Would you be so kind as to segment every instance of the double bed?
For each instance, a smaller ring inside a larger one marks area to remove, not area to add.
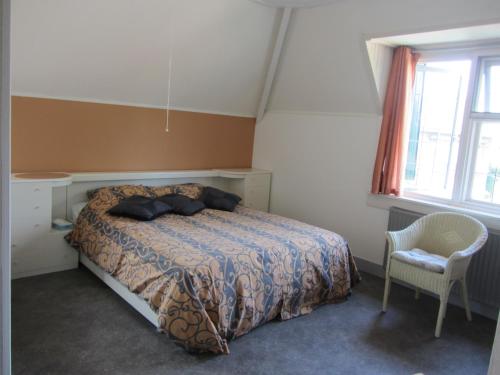
[[[296,221],[238,205],[233,212],[206,209],[193,216],[165,215],[147,223],[110,215],[106,212],[123,199],[135,195],[154,197],[164,194],[172,187],[149,187],[135,184],[102,188],[93,191],[87,204],[80,213],[73,230],[67,237],[68,242],[81,253],[92,271],[102,270],[146,303],[150,310],[149,314],[157,317],[157,327],[187,350],[199,352],[229,353],[228,342],[273,319],[285,320],[309,313],[318,305],[346,300],[359,276],[346,241],[338,234]],[[183,193],[196,196],[198,187],[185,185]]]

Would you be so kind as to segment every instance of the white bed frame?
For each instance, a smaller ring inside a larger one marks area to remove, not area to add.
[[[251,203],[254,199],[263,199],[264,201],[254,203],[255,206],[260,206],[267,210],[269,202],[271,172],[267,171],[251,169],[242,169],[224,170],[183,171],[159,172],[131,172],[109,173],[77,173],[71,175],[71,183],[64,187],[54,188],[53,196],[54,212],[61,217],[70,218],[72,205],[87,201],[86,191],[104,186],[127,184],[140,184],[153,186],[195,182],[220,188],[238,194],[243,198],[243,202]],[[157,328],[159,330],[159,319],[158,315],[145,300],[132,292],[124,285],[89,259],[85,254],[79,253],[79,262],[93,273]],[[258,195],[251,195],[257,190]]]
[[[121,283],[93,262],[86,256],[80,252],[80,263],[82,264],[99,278],[108,286],[129,304],[149,321],[158,329],[159,329],[158,315],[150,306],[146,301],[130,291],[125,285]]]

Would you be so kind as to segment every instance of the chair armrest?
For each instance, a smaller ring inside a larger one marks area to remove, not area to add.
[[[473,255],[481,249],[487,240],[488,236],[488,232],[485,230],[483,234],[472,244],[468,247],[462,250],[456,251],[449,257],[447,266],[445,272],[449,272],[450,274],[463,273],[464,275],[471,260]]]
[[[389,245],[389,255],[395,251],[405,251],[413,249],[417,243],[421,233],[421,229],[420,225],[415,225],[415,223],[400,231],[387,231],[386,235]]]
[[[488,238],[488,233],[486,229],[485,229],[483,233],[479,236],[477,240],[465,249],[456,251],[449,257],[449,261],[454,261],[460,259],[469,258],[471,257],[483,247],[486,242]]]

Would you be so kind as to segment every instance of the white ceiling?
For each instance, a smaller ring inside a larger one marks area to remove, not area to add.
[[[12,2],[12,85],[14,94],[125,103],[154,106],[165,106],[167,101],[169,18],[169,4],[172,4],[174,55],[171,103],[173,107],[192,109],[201,111],[255,116],[258,101],[260,97],[277,21],[277,10],[245,0],[141,0],[17,0]]]

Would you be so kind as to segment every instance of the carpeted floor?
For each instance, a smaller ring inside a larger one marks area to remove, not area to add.
[[[401,375],[422,372],[428,375],[447,374],[486,374],[496,323],[475,314],[471,323],[466,322],[463,310],[450,305],[444,325],[441,339],[433,339],[434,326],[438,307],[437,300],[424,295],[416,302],[410,289],[393,285],[388,314],[380,314],[384,280],[366,274],[362,283],[355,288],[349,301],[340,304],[324,306],[307,316],[284,322],[271,322],[232,342],[230,346],[231,354],[227,356],[189,354],[169,341],[166,335],[157,333],[154,327],[85,268],[13,281],[12,329],[13,333],[13,374],[170,374],[368,374]]]

